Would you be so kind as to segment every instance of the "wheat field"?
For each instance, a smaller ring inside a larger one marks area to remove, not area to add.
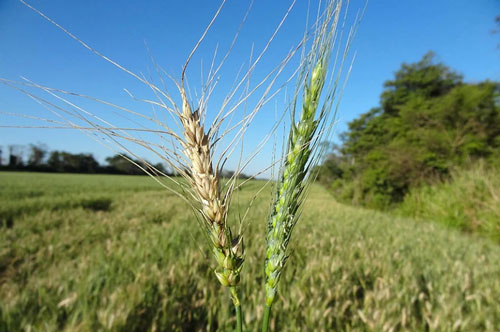
[[[232,331],[234,324],[234,309],[225,290],[214,278],[212,259],[203,234],[192,212],[182,200],[145,176],[81,175],[2,172],[0,178],[0,331]],[[500,247],[491,241],[462,234],[434,223],[394,217],[378,212],[353,208],[336,203],[324,189],[313,184],[290,246],[293,263],[286,266],[271,320],[271,330],[279,331],[500,331]],[[271,198],[271,188],[262,191],[253,204],[243,228],[245,239],[245,265],[243,269],[242,298],[245,302],[244,331],[258,331],[263,313],[264,254],[266,224]],[[235,193],[233,206],[240,202],[243,207],[266,182],[253,180]],[[234,209],[228,219],[237,221],[245,211]]]

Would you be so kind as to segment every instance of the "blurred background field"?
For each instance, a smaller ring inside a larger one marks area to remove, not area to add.
[[[214,264],[192,212],[184,202],[146,176],[52,174],[3,172],[0,177],[0,331],[230,331],[234,323],[227,291],[219,286],[212,271]],[[487,237],[471,235],[424,219],[426,214],[415,220],[336,203],[326,189],[314,184],[292,242],[292,258],[286,268],[271,324],[272,331],[500,331],[500,246]],[[258,331],[262,314],[263,291],[263,257],[266,219],[270,200],[269,190],[264,190],[254,202],[245,222],[246,260],[242,278],[246,331]],[[233,202],[243,207],[266,182],[252,181],[239,191]],[[229,217],[235,223],[246,212],[243,208]]]

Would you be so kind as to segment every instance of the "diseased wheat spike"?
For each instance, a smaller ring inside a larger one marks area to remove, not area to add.
[[[209,237],[213,245],[212,249],[218,265],[215,273],[220,283],[225,286],[234,287],[239,284],[241,270],[243,262],[243,249],[241,237],[233,237],[230,229],[226,222],[227,208],[225,199],[221,197],[221,192],[219,186],[219,174],[212,168],[212,159],[208,134],[204,132],[204,128],[200,121],[199,111],[193,112],[183,89],[181,87],[182,105],[181,121],[184,129],[184,153],[190,161],[190,179],[195,195],[201,206],[200,213],[209,232]],[[237,299],[233,292],[233,301]]]

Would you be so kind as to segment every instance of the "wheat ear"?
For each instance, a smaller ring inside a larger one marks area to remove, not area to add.
[[[288,136],[288,142],[274,201],[268,221],[266,241],[266,250],[265,273],[266,277],[265,288],[266,299],[262,331],[267,332],[271,308],[276,296],[279,279],[288,257],[287,248],[292,235],[293,229],[297,222],[307,185],[312,177],[311,172],[321,152],[318,148],[318,142],[331,127],[330,121],[334,116],[330,116],[336,85],[330,86],[320,108],[320,100],[326,79],[328,66],[334,44],[336,27],[338,22],[342,1],[331,1],[328,6],[322,23],[318,25],[316,34],[311,49],[307,55],[302,75],[297,87],[296,97],[303,86],[301,109],[298,121],[294,124],[295,112],[292,112],[292,122]],[[293,103],[293,111],[297,102],[297,97]]]
[[[306,89],[301,116],[297,124],[291,127],[289,145],[284,168],[274,205],[268,223],[266,258],[265,268],[266,280],[265,288],[266,292],[266,306],[270,308],[274,300],[281,273],[287,258],[286,250],[296,221],[296,215],[301,203],[301,197],[305,186],[304,182],[308,169],[307,164],[312,151],[310,145],[319,123],[315,118],[316,110],[323,85],[326,71],[323,63],[319,61],[314,68],[309,85]]]
[[[225,286],[230,287],[233,300],[236,307],[240,307],[240,302],[235,287],[239,285],[241,268],[243,263],[243,245],[241,236],[233,237],[231,230],[226,221],[227,215],[227,208],[226,199],[221,195],[219,174],[213,168],[209,137],[200,121],[199,111],[192,111],[183,88],[181,88],[182,106],[181,122],[184,129],[184,153],[191,163],[189,172],[191,185],[193,189],[195,198],[200,204],[200,212],[212,245],[212,250],[218,265],[215,274],[220,283]]]

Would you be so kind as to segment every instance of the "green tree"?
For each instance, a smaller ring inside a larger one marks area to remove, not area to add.
[[[142,167],[148,169],[143,161],[136,160],[129,156],[120,154],[117,154],[113,156],[105,159],[111,169],[116,173],[134,175],[143,175],[144,173],[142,169],[137,166],[138,165]],[[132,162],[129,161],[134,161]]]
[[[443,64],[434,62],[434,53],[428,53],[419,62],[411,64],[403,64],[395,74],[394,79],[387,81],[380,99],[380,105],[363,114],[349,124],[349,130],[342,135],[343,145],[338,156],[327,159],[328,168],[335,178],[331,185],[338,197],[373,207],[384,208],[401,201],[410,188],[428,182],[444,178],[448,175],[451,167],[468,163],[481,158],[492,162],[499,159],[500,139],[500,109],[499,105],[500,87],[499,83],[487,81],[474,84],[465,83],[461,76]]]
[[[66,152],[56,151],[52,151],[48,159],[47,164],[51,170],[56,172],[83,173],[96,173],[99,169],[99,165],[98,163],[91,154],[86,154],[82,153],[78,154],[74,154]]]
[[[30,144],[30,152],[28,162],[28,166],[35,167],[39,167],[43,165],[44,164],[44,160],[47,154],[47,146],[42,144],[34,145],[36,144]]]

